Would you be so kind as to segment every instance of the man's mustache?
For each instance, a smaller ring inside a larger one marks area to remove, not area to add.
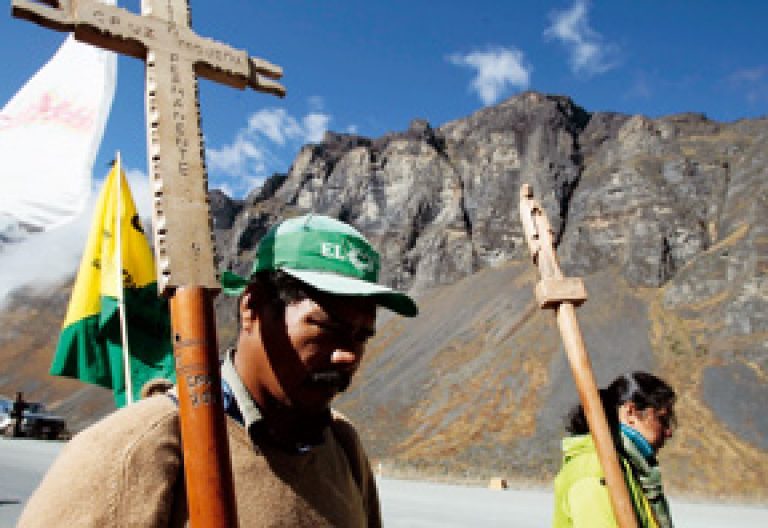
[[[346,372],[335,370],[325,370],[311,373],[309,376],[309,382],[314,385],[320,386],[331,387],[340,392],[346,391],[351,382],[351,374]]]

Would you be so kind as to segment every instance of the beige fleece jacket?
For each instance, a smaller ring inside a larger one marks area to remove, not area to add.
[[[63,450],[27,504],[18,523],[18,528],[63,526],[72,527],[180,527],[188,524],[181,464],[178,411],[176,404],[165,395],[156,395],[112,414],[74,437]],[[227,422],[240,527],[381,527],[381,521],[376,486],[369,464],[352,424],[335,412],[332,427],[325,430],[325,443],[304,454],[290,454],[268,445],[254,446],[245,429],[228,417]]]

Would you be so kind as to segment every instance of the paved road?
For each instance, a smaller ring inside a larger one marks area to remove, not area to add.
[[[13,526],[20,513],[24,503],[38,484],[50,464],[63,446],[62,442],[12,439],[0,438],[0,528],[9,528]]]
[[[498,527],[515,528],[545,528],[551,526],[552,494],[550,490],[512,490],[496,491],[487,489],[419,482],[389,480],[380,480],[380,487],[384,524],[388,528],[494,528]],[[669,502],[676,528],[768,528],[768,505],[758,507],[693,503],[673,498]]]
[[[459,486],[411,481],[403,481],[383,479],[379,481],[384,524],[388,528],[447,528],[488,527],[540,528],[551,526],[552,493],[546,490],[492,490],[484,488]]]
[[[552,496],[550,490],[516,490],[494,491],[489,489],[409,481],[383,479],[379,481],[384,521],[386,528],[493,528],[497,527],[540,528],[550,526]],[[0,439],[0,528],[12,528],[26,500],[63,444],[56,442]],[[757,507],[695,503],[672,499],[671,505],[676,528],[768,528],[768,505]]]

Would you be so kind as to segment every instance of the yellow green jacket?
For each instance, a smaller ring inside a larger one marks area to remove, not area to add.
[[[591,436],[587,434],[563,438],[562,446],[564,454],[563,465],[554,482],[554,494],[555,500],[553,522],[553,528],[616,528],[617,524],[612,511],[608,490],[604,482],[604,475]],[[627,461],[622,459],[624,474],[638,519],[638,525],[642,528],[657,528],[649,504],[631,470]]]

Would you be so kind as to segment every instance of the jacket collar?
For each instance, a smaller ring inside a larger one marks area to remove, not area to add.
[[[307,416],[281,435],[268,423],[258,405],[245,385],[235,368],[233,359],[235,350],[229,349],[222,364],[221,371],[224,409],[229,416],[244,426],[254,444],[265,441],[285,451],[292,453],[306,453],[325,442],[324,433],[332,419],[330,410],[315,416]]]

